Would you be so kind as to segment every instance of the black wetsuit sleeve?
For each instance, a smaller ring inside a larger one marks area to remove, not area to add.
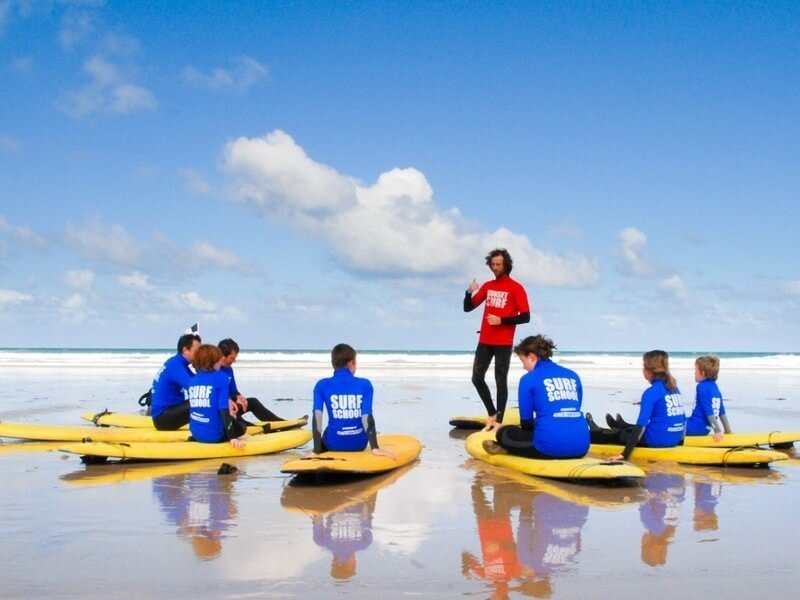
[[[322,411],[318,410],[315,410],[312,415],[311,424],[313,444],[313,451],[316,455],[323,451],[322,436]]]
[[[636,425],[628,439],[626,446],[622,453],[623,459],[627,460],[632,452],[634,448],[641,438],[644,431],[644,426]]]
[[[219,410],[223,425],[223,430],[225,434],[227,440],[231,440],[239,437],[237,429],[234,425],[234,421],[231,416],[229,410]]]
[[[368,414],[363,416],[364,425],[368,438],[370,447],[374,450],[379,448],[377,439],[376,428],[374,418],[372,414]]]
[[[517,315],[509,317],[501,317],[501,323],[505,325],[517,325],[524,324],[530,322],[530,312],[522,312]]]
[[[465,293],[463,305],[464,312],[468,312],[472,311],[475,307],[472,301],[472,294],[468,289]]]
[[[533,419],[521,419],[520,422],[520,428],[526,431],[532,431],[533,429]]]

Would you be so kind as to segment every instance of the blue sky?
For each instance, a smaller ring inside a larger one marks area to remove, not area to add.
[[[513,274],[529,290],[534,320],[517,334],[548,333],[563,350],[800,351],[800,246],[798,234],[800,112],[800,7],[797,3],[259,2],[0,1],[0,347],[170,347],[189,322],[199,321],[208,341],[232,335],[246,348],[327,348],[342,340],[364,349],[472,349],[480,313],[463,314],[460,303],[468,281],[491,276],[482,259],[493,246],[507,247],[516,261]]]

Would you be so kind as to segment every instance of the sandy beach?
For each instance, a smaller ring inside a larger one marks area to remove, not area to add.
[[[154,597],[217,598],[274,597],[467,597],[633,598],[654,595],[793,598],[797,583],[795,517],[800,461],[791,458],[768,469],[691,468],[665,464],[642,465],[648,474],[642,486],[610,488],[554,482],[526,477],[476,462],[465,453],[462,433],[452,431],[446,421],[456,414],[479,414],[482,409],[469,381],[471,357],[464,355],[360,355],[358,372],[375,383],[375,412],[379,432],[414,434],[424,447],[417,463],[385,476],[309,488],[278,472],[288,456],[307,452],[307,448],[276,455],[231,460],[87,467],[75,456],[58,452],[58,444],[22,444],[6,439],[1,445],[0,589],[4,598],[131,598]],[[0,420],[78,424],[81,412],[105,410],[132,412],[166,353],[70,353],[41,355],[0,351]],[[795,356],[723,359],[720,382],[734,431],[800,430],[800,359]],[[244,353],[236,367],[240,388],[287,418],[309,413],[313,382],[329,373],[324,354]],[[585,386],[584,409],[600,415],[610,411],[633,417],[644,382],[637,357],[588,355],[563,357],[562,363],[580,372]],[[673,370],[688,406],[693,400],[692,360],[673,360]],[[521,367],[514,363],[510,377],[513,406]],[[235,464],[238,474],[217,475],[221,462]]]

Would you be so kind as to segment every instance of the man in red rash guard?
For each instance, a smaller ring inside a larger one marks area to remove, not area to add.
[[[516,325],[530,322],[530,311],[527,295],[522,285],[510,277],[513,264],[512,258],[506,249],[496,248],[486,256],[486,263],[496,277],[480,286],[474,278],[464,296],[464,312],[470,312],[481,304],[485,303],[479,339],[474,359],[472,381],[486,409],[489,416],[485,429],[490,429],[502,422],[508,395],[507,378],[514,339]],[[494,405],[489,388],[485,381],[485,375],[493,358],[494,360],[497,395],[497,409]]]

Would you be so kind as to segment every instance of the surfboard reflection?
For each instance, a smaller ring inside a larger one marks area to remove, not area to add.
[[[309,485],[310,480],[299,476],[282,489],[281,504],[286,510],[304,513],[312,519],[312,539],[317,546],[331,552],[330,574],[333,579],[348,580],[356,575],[357,566],[356,553],[367,549],[372,543],[372,522],[379,491],[389,486],[415,466],[412,464],[385,474],[372,477],[355,479],[351,477],[333,478],[320,485]]]
[[[175,526],[179,537],[189,542],[197,558],[202,561],[212,561],[220,556],[225,533],[232,525],[237,515],[237,508],[233,492],[236,473],[221,475],[214,472],[197,472],[192,473],[158,477],[152,481],[153,494],[158,500],[167,521]]]

